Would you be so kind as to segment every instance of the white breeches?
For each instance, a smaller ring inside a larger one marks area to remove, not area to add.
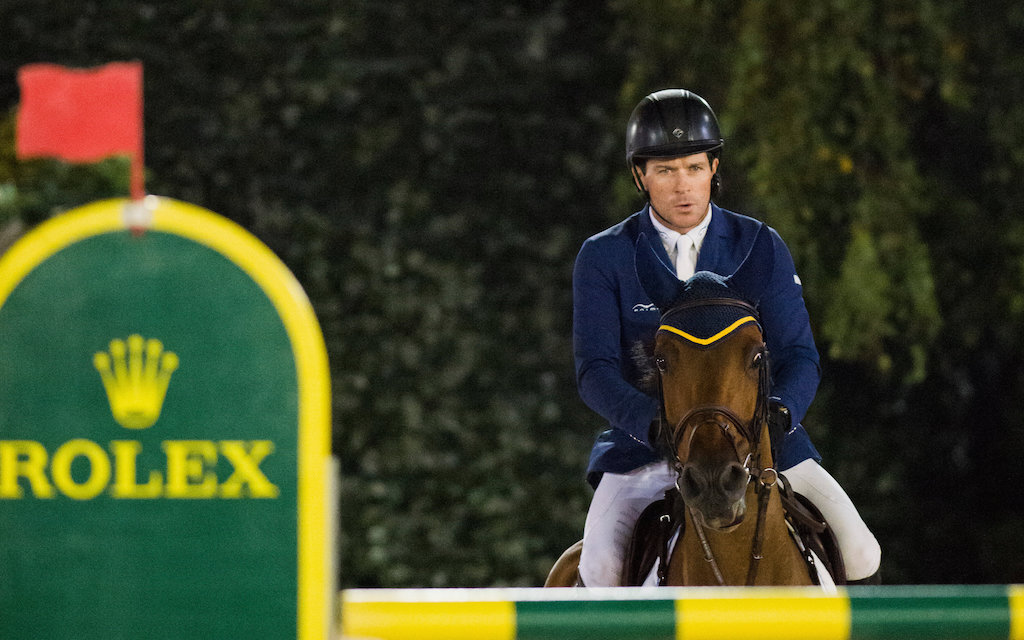
[[[583,583],[588,587],[621,585],[625,557],[635,524],[641,512],[652,502],[663,497],[666,490],[674,487],[676,476],[666,461],[660,461],[624,474],[605,473],[594,494],[586,521],[579,570]],[[879,569],[881,553],[878,543],[859,515],[850,498],[830,474],[814,460],[808,459],[783,472],[793,489],[808,498],[819,510],[834,530],[844,561],[848,580],[860,580],[873,574]]]
[[[652,502],[663,497],[666,490],[675,486],[676,475],[666,461],[653,463],[624,474],[605,473],[595,491],[585,523],[582,551],[579,564],[580,576],[585,586],[621,586],[625,556],[637,520],[641,512]]]
[[[879,570],[881,558],[881,549],[876,539],[862,519],[852,501],[834,478],[813,459],[807,459],[782,472],[794,491],[806,497],[821,513],[833,530],[842,556],[848,580],[859,580],[869,577]]]

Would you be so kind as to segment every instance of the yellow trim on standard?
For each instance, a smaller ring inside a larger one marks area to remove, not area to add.
[[[333,529],[327,503],[332,491],[330,451],[330,408],[329,371],[324,340],[310,302],[294,276],[268,247],[239,225],[210,211],[194,205],[162,197],[146,196],[142,206],[151,219],[144,225],[146,230],[175,234],[203,245],[221,254],[245,272],[264,292],[280,316],[292,345],[296,365],[299,400],[298,425],[298,595],[297,640],[322,639],[328,637],[333,623],[334,577],[328,570],[333,553],[332,543]],[[78,241],[109,232],[127,231],[126,208],[132,201],[125,199],[112,199],[85,205],[43,223],[28,233],[0,257],[0,307],[23,279],[47,258]]]
[[[1008,585],[1008,594],[1010,617],[1010,627],[1009,640],[1024,640],[1024,585]]]
[[[672,326],[666,325],[661,325],[658,331],[667,331],[678,335],[690,341],[703,346],[706,346],[723,338],[735,330],[740,326],[749,322],[756,322],[756,318],[752,316],[746,316],[736,321],[726,328],[708,338],[699,338]]]
[[[744,587],[740,588],[717,588],[703,594],[697,591],[676,602],[676,639],[699,638],[706,640],[724,640],[738,638],[758,638],[766,640],[848,640],[852,625],[849,599],[843,591],[838,594],[809,594],[805,587]]]
[[[517,631],[515,603],[507,601],[457,602],[437,602],[423,601],[389,602],[352,600],[343,596],[341,615],[341,638],[387,640],[515,640]]]

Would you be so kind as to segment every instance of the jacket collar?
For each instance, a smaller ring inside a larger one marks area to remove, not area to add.
[[[640,231],[646,234],[656,254],[666,266],[672,264],[667,252],[662,243],[658,231],[654,226],[651,220],[650,203],[647,203],[643,209],[638,214],[639,218]]]
[[[729,236],[728,228],[723,210],[712,202],[712,216],[696,265],[696,271],[709,271],[716,272],[720,250],[723,243],[719,239]]]
[[[721,243],[718,239],[729,235],[722,209],[713,202],[711,202],[712,216],[696,265],[696,271],[706,270],[714,272],[718,262],[719,250]],[[638,213],[639,217],[640,231],[646,234],[659,258],[667,265],[672,265],[669,257],[651,220],[649,203]]]

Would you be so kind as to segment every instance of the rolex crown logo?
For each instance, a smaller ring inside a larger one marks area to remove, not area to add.
[[[109,343],[109,352],[100,351],[93,356],[93,363],[100,375],[105,389],[113,416],[118,423],[128,429],[144,429],[154,424],[159,417],[171,376],[178,366],[179,360],[175,353],[164,350],[161,341],[154,339],[145,340],[141,335],[133,334],[125,340],[115,339]]]

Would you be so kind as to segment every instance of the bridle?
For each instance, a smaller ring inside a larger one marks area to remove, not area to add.
[[[758,512],[746,582],[749,587],[754,584],[762,554],[765,520],[771,489],[777,482],[778,474],[774,468],[762,468],[760,458],[760,437],[768,418],[768,403],[770,379],[766,345],[763,340],[756,356],[760,358],[757,395],[753,414],[749,422],[744,422],[728,407],[717,405],[698,406],[689,410],[670,433],[665,427],[664,383],[661,369],[658,375],[658,387],[660,404],[659,429],[663,443],[671,453],[671,462],[677,474],[676,487],[681,496],[680,482],[684,463],[679,456],[681,446],[688,435],[687,449],[698,428],[707,425],[717,425],[732,445],[738,462],[740,455],[738,437],[749,443],[749,452],[741,463],[747,472],[748,480],[757,479]],[[688,301],[674,307],[662,315],[659,331],[666,330],[684,337],[702,346],[706,347],[729,335],[733,330],[749,322],[755,322],[760,329],[761,325],[757,309],[742,300],[731,298],[710,298]],[[699,339],[677,329],[672,325],[672,318],[686,311],[699,307],[724,305],[739,308],[748,315],[709,338]],[[719,584],[724,585],[725,581],[712,552],[705,533],[693,507],[688,505],[705,558],[710,565]],[[662,558],[661,567],[667,567],[667,558]]]

